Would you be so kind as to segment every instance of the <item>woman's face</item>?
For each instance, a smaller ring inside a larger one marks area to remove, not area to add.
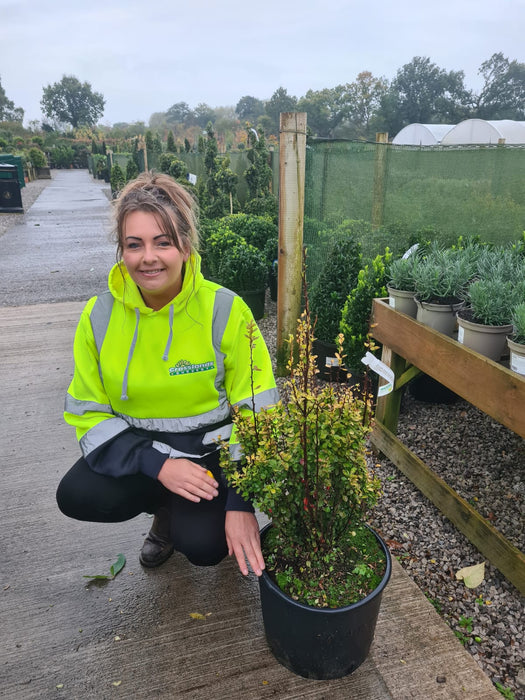
[[[183,266],[189,257],[189,252],[182,252],[177,249],[169,235],[164,232],[158,220],[152,212],[136,211],[127,216],[123,225],[122,248],[122,259],[131,277],[140,289],[145,302],[151,309],[158,310],[167,304],[181,291]]]

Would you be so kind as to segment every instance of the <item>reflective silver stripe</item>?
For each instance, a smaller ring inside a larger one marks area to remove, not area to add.
[[[111,315],[114,299],[109,290],[98,296],[90,313],[90,320],[93,332],[95,342],[99,356]]]
[[[273,405],[277,404],[280,399],[278,388],[272,388],[259,393],[254,396],[255,410],[256,412]],[[237,402],[234,404],[240,408],[245,407],[252,409],[252,398],[251,396]]]
[[[205,433],[202,439],[202,444],[207,445],[215,443],[220,439],[225,440],[230,438],[233,426],[231,423],[214,430]]]
[[[209,451],[203,454],[195,454],[175,449],[164,443],[157,441],[153,441],[152,446],[158,451],[163,454],[165,454],[170,458],[174,459],[179,458],[196,459],[200,459],[211,454],[216,450]]]
[[[104,444],[129,428],[128,424],[119,417],[104,420],[99,423],[88,431],[80,440],[81,453],[85,456],[97,448]]]
[[[75,415],[82,415],[89,411],[103,412],[113,414],[113,410],[110,404],[102,404],[92,401],[84,401],[76,399],[68,393],[66,394],[64,410]]]
[[[220,406],[208,412],[194,416],[175,418],[139,418],[119,413],[116,415],[123,419],[131,427],[157,432],[182,433],[205,428],[212,424],[220,422],[230,417],[230,409],[227,402],[222,406]]]
[[[242,458],[243,452],[240,444],[238,443],[234,443],[236,444],[230,444],[229,447],[229,451],[230,459],[233,461],[238,461]]]
[[[225,355],[220,349],[225,331],[230,315],[235,293],[225,288],[220,288],[216,291],[214,303],[212,321],[212,340],[216,358],[216,364],[217,370],[215,380],[215,387],[219,395],[219,404],[222,405],[227,402],[226,392],[224,388],[224,380],[225,376],[224,361]]]

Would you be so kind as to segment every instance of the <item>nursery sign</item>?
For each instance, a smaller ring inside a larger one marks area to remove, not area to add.
[[[380,376],[385,379],[387,383],[382,385],[378,389],[378,397],[385,396],[393,391],[395,376],[391,368],[377,358],[371,353],[367,351],[366,355],[360,360],[366,365]]]

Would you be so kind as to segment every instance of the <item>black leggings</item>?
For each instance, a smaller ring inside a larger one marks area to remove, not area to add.
[[[202,566],[216,565],[228,554],[225,533],[225,516],[226,488],[219,473],[217,452],[197,462],[212,471],[219,485],[219,495],[210,501],[205,500],[195,503],[169,492],[160,482],[142,474],[135,474],[117,478],[93,472],[84,459],[80,458],[61,480],[56,495],[59,508],[67,516],[78,520],[109,523],[125,521],[135,517],[141,513],[154,513],[162,506],[168,507],[171,514],[171,536],[175,549],[181,552],[194,564]]]

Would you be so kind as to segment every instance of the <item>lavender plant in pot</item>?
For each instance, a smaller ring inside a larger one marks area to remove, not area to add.
[[[513,307],[512,316],[513,332],[507,339],[507,343],[510,353],[510,369],[522,375],[525,375],[525,300]]]
[[[393,260],[390,264],[388,271],[389,282],[387,284],[387,288],[389,295],[389,305],[396,310],[406,314],[413,318],[416,318],[417,312],[417,305],[415,300],[416,288],[415,280],[420,262],[420,257],[416,251],[412,251],[405,256]]]
[[[468,304],[464,308],[459,310],[457,315],[458,325],[458,342],[496,361],[500,360],[506,345],[506,337],[512,333],[512,311],[519,301],[524,298],[523,285],[511,280],[505,280],[498,278],[478,279],[469,286],[467,297]]]
[[[414,281],[416,292],[415,298],[417,305],[417,320],[450,337],[454,334],[456,323],[456,313],[464,303],[463,298],[467,287],[474,273],[475,269],[472,258],[460,249],[443,249],[437,244],[432,244],[428,253],[414,273]]]
[[[297,674],[310,678],[325,679],[341,677],[354,671],[366,659],[373,637],[382,593],[391,573],[390,553],[382,539],[366,525],[366,513],[379,497],[379,482],[370,471],[367,460],[367,437],[372,424],[371,399],[369,393],[357,394],[350,384],[319,383],[312,349],[313,331],[306,299],[306,309],[298,320],[295,336],[290,338],[289,376],[281,402],[267,410],[256,413],[253,397],[251,406],[234,412],[234,424],[244,456],[241,465],[231,462],[226,448],[222,453],[221,464],[231,484],[272,520],[260,535],[267,568],[259,579],[263,619],[268,645],[278,661]],[[253,347],[258,341],[256,326],[249,326],[247,333]],[[257,368],[252,366],[252,387],[256,384]]]

